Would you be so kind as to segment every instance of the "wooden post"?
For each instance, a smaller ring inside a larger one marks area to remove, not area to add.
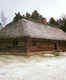
[[[61,51],[63,51],[63,41],[61,41]]]
[[[27,51],[26,55],[29,56],[30,54],[31,48],[30,50],[31,47],[30,43],[31,45],[31,39],[27,39]]]

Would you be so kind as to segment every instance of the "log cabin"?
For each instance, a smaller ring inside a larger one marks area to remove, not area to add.
[[[47,51],[54,51],[52,50],[61,51],[66,51],[66,33],[60,29],[58,28],[52,27],[48,25],[37,22],[32,21],[24,19],[21,20],[17,21],[19,22],[13,22],[9,24],[1,30],[0,31],[0,52],[4,52],[5,55],[5,52],[11,52],[11,54],[14,54],[14,52],[16,52],[15,54],[21,55],[28,55],[39,54],[43,54]]]

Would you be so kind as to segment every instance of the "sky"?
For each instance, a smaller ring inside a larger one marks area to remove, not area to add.
[[[62,16],[65,15],[66,15],[66,0],[0,0],[0,15],[2,11],[3,11],[7,19],[7,22],[11,21],[13,19],[14,15],[14,13],[19,11],[23,14],[25,14],[27,12],[31,13],[32,12],[35,10],[39,10],[37,11],[46,18],[47,18],[48,21],[51,17],[55,17],[53,18],[57,19]]]

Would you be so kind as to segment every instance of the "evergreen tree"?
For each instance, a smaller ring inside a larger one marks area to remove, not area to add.
[[[58,25],[58,24],[52,16],[49,21],[49,24],[52,25]]]
[[[66,32],[66,18],[64,18],[59,22],[59,26],[60,25],[62,30],[65,32]]]
[[[31,18],[35,20],[39,20],[39,22],[42,16],[37,12],[39,11],[35,10],[36,11],[32,12]]]
[[[13,20],[14,22],[15,20],[15,22],[23,18],[23,17],[20,13],[20,12],[16,13],[15,12],[15,16]]]
[[[31,17],[30,13],[27,12],[26,14],[26,18],[30,18]]]

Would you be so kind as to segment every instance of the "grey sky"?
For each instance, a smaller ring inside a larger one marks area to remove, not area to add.
[[[6,18],[7,16],[9,21],[10,21],[14,15],[14,13],[19,11],[24,13],[28,12],[32,13],[31,12],[36,9],[37,10],[45,17],[48,19],[53,16],[54,18],[58,18],[64,14],[66,14],[66,0],[0,0],[0,11],[3,10],[6,16]]]

